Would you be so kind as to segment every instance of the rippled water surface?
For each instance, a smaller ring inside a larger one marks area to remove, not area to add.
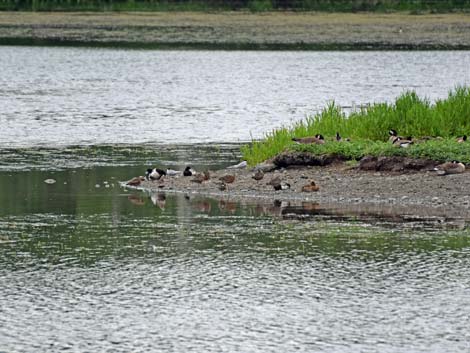
[[[421,95],[434,99],[446,97],[448,91],[457,85],[470,84],[470,51],[416,52],[282,52],[166,51],[22,47],[1,47],[0,54],[0,146],[19,146],[121,143],[193,143],[249,141],[252,137],[258,138],[275,127],[298,120],[324,107],[331,99],[346,108],[377,101],[390,101],[405,90],[415,90]]]
[[[189,164],[198,169],[217,169],[240,161],[238,140],[243,142],[319,109],[331,98],[349,110],[355,104],[389,100],[409,88],[433,100],[445,96],[454,85],[470,83],[470,52],[269,52],[135,51],[103,49],[0,47],[0,346],[0,352],[50,352],[68,350],[79,352],[190,352],[301,352],[469,352],[470,348],[470,232],[467,222],[395,216],[391,218],[385,213],[364,214],[360,209],[332,210],[325,205],[274,203],[269,204],[237,203],[228,197],[213,199],[181,194],[147,194],[120,189],[119,182],[141,174],[148,166],[160,165],[180,169]]]

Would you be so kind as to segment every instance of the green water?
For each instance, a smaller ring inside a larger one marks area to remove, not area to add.
[[[459,227],[423,220],[403,223],[403,219],[332,212],[317,205],[235,203],[228,197],[213,199],[178,194],[154,195],[121,189],[117,182],[142,173],[145,164],[114,165],[108,153],[98,147],[98,159],[72,154],[71,160],[81,159],[88,167],[70,168],[63,157],[52,163],[29,152],[9,154],[11,162],[3,163],[0,182],[0,351],[52,351],[68,349],[79,351],[293,351],[375,351],[394,352],[467,351],[470,301],[470,234],[466,225]],[[223,157],[212,165],[235,162],[235,158]],[[55,184],[44,183],[45,179],[55,179]],[[117,158],[125,152],[118,148]],[[218,151],[225,157],[231,153]],[[158,152],[151,158],[158,160]]]

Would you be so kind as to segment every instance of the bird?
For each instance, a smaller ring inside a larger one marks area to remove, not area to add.
[[[253,175],[252,176],[253,179],[258,181],[263,179],[264,175],[264,173],[261,169],[257,170],[255,174]]]
[[[290,188],[292,186],[289,183],[281,181],[279,184],[273,185],[274,189],[277,191],[282,190],[286,190]]]
[[[459,174],[464,172],[465,170],[465,165],[459,161],[453,160],[454,161],[444,163],[440,165],[439,165],[433,170],[437,171],[437,175],[438,175]]]
[[[302,192],[315,192],[319,190],[319,186],[314,183],[316,182],[312,181],[308,184],[303,186],[302,188]]]
[[[405,139],[401,137],[395,137],[395,138],[392,142],[393,145],[399,147],[404,148],[408,148],[411,144],[415,143],[410,139]]]
[[[196,174],[195,170],[194,170],[189,166],[187,166],[183,172],[183,176],[191,176]]]
[[[325,142],[324,137],[320,134],[316,134],[318,135],[300,138],[292,138],[292,141],[294,141],[300,144],[324,144]]]
[[[235,165],[229,166],[228,165],[227,169],[242,169],[247,167],[247,161],[243,161]]]
[[[192,182],[201,183],[210,179],[210,175],[209,171],[205,171],[202,173],[195,174],[193,179],[191,179]]]
[[[349,143],[350,139],[348,138],[342,138],[340,134],[338,133],[340,132],[336,132],[336,141],[340,142],[341,141],[348,141]]]
[[[142,183],[141,182],[145,180],[146,179],[142,176],[138,176],[133,178],[126,183],[126,185],[131,186],[138,186]]]
[[[219,180],[225,183],[226,184],[230,184],[234,182],[235,180],[235,176],[230,174],[227,174],[221,177],[219,177]]]
[[[159,180],[164,176],[166,175],[166,171],[161,169],[155,168],[153,169],[147,169],[146,174],[146,180],[150,180],[154,181],[155,180]]]
[[[458,143],[462,143],[467,141],[467,135],[463,135],[462,137],[458,137],[457,140]]]
[[[167,169],[166,171],[166,175],[169,176],[175,176],[181,174],[181,171],[179,171],[171,169]]]

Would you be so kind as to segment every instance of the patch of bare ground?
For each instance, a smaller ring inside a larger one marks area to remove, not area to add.
[[[412,15],[401,13],[386,14],[368,13],[342,13],[286,12],[254,13],[240,12],[195,13],[187,12],[104,13],[70,12],[0,12],[0,42],[9,44],[33,42],[46,44],[50,42],[75,43],[111,43],[115,46],[132,44],[195,47],[202,47],[206,45],[216,48],[238,47],[255,49],[270,48],[329,49],[334,48],[397,49],[470,48],[470,14],[442,14]]]

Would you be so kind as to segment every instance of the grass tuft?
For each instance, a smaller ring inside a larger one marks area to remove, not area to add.
[[[470,163],[470,143],[457,144],[455,140],[455,136],[470,135],[470,87],[458,87],[448,93],[448,98],[436,101],[434,105],[427,99],[422,99],[414,92],[406,92],[399,96],[393,104],[383,103],[375,103],[347,115],[333,102],[327,105],[322,111],[295,124],[290,128],[285,127],[271,131],[262,141],[254,141],[249,145],[242,146],[242,154],[249,164],[253,165],[273,157],[286,149],[309,151],[316,154],[332,154],[341,155],[355,161],[366,155],[383,156],[401,155],[417,158],[427,158],[440,161],[457,159],[465,163]],[[388,131],[395,128],[401,136],[417,138],[427,136],[443,138],[423,143],[417,143],[407,148],[398,148],[390,144]],[[328,142],[323,145],[297,145],[291,141],[293,137],[312,136],[316,134],[323,134]],[[351,138],[351,142],[335,142],[334,137],[337,131],[343,136]]]

